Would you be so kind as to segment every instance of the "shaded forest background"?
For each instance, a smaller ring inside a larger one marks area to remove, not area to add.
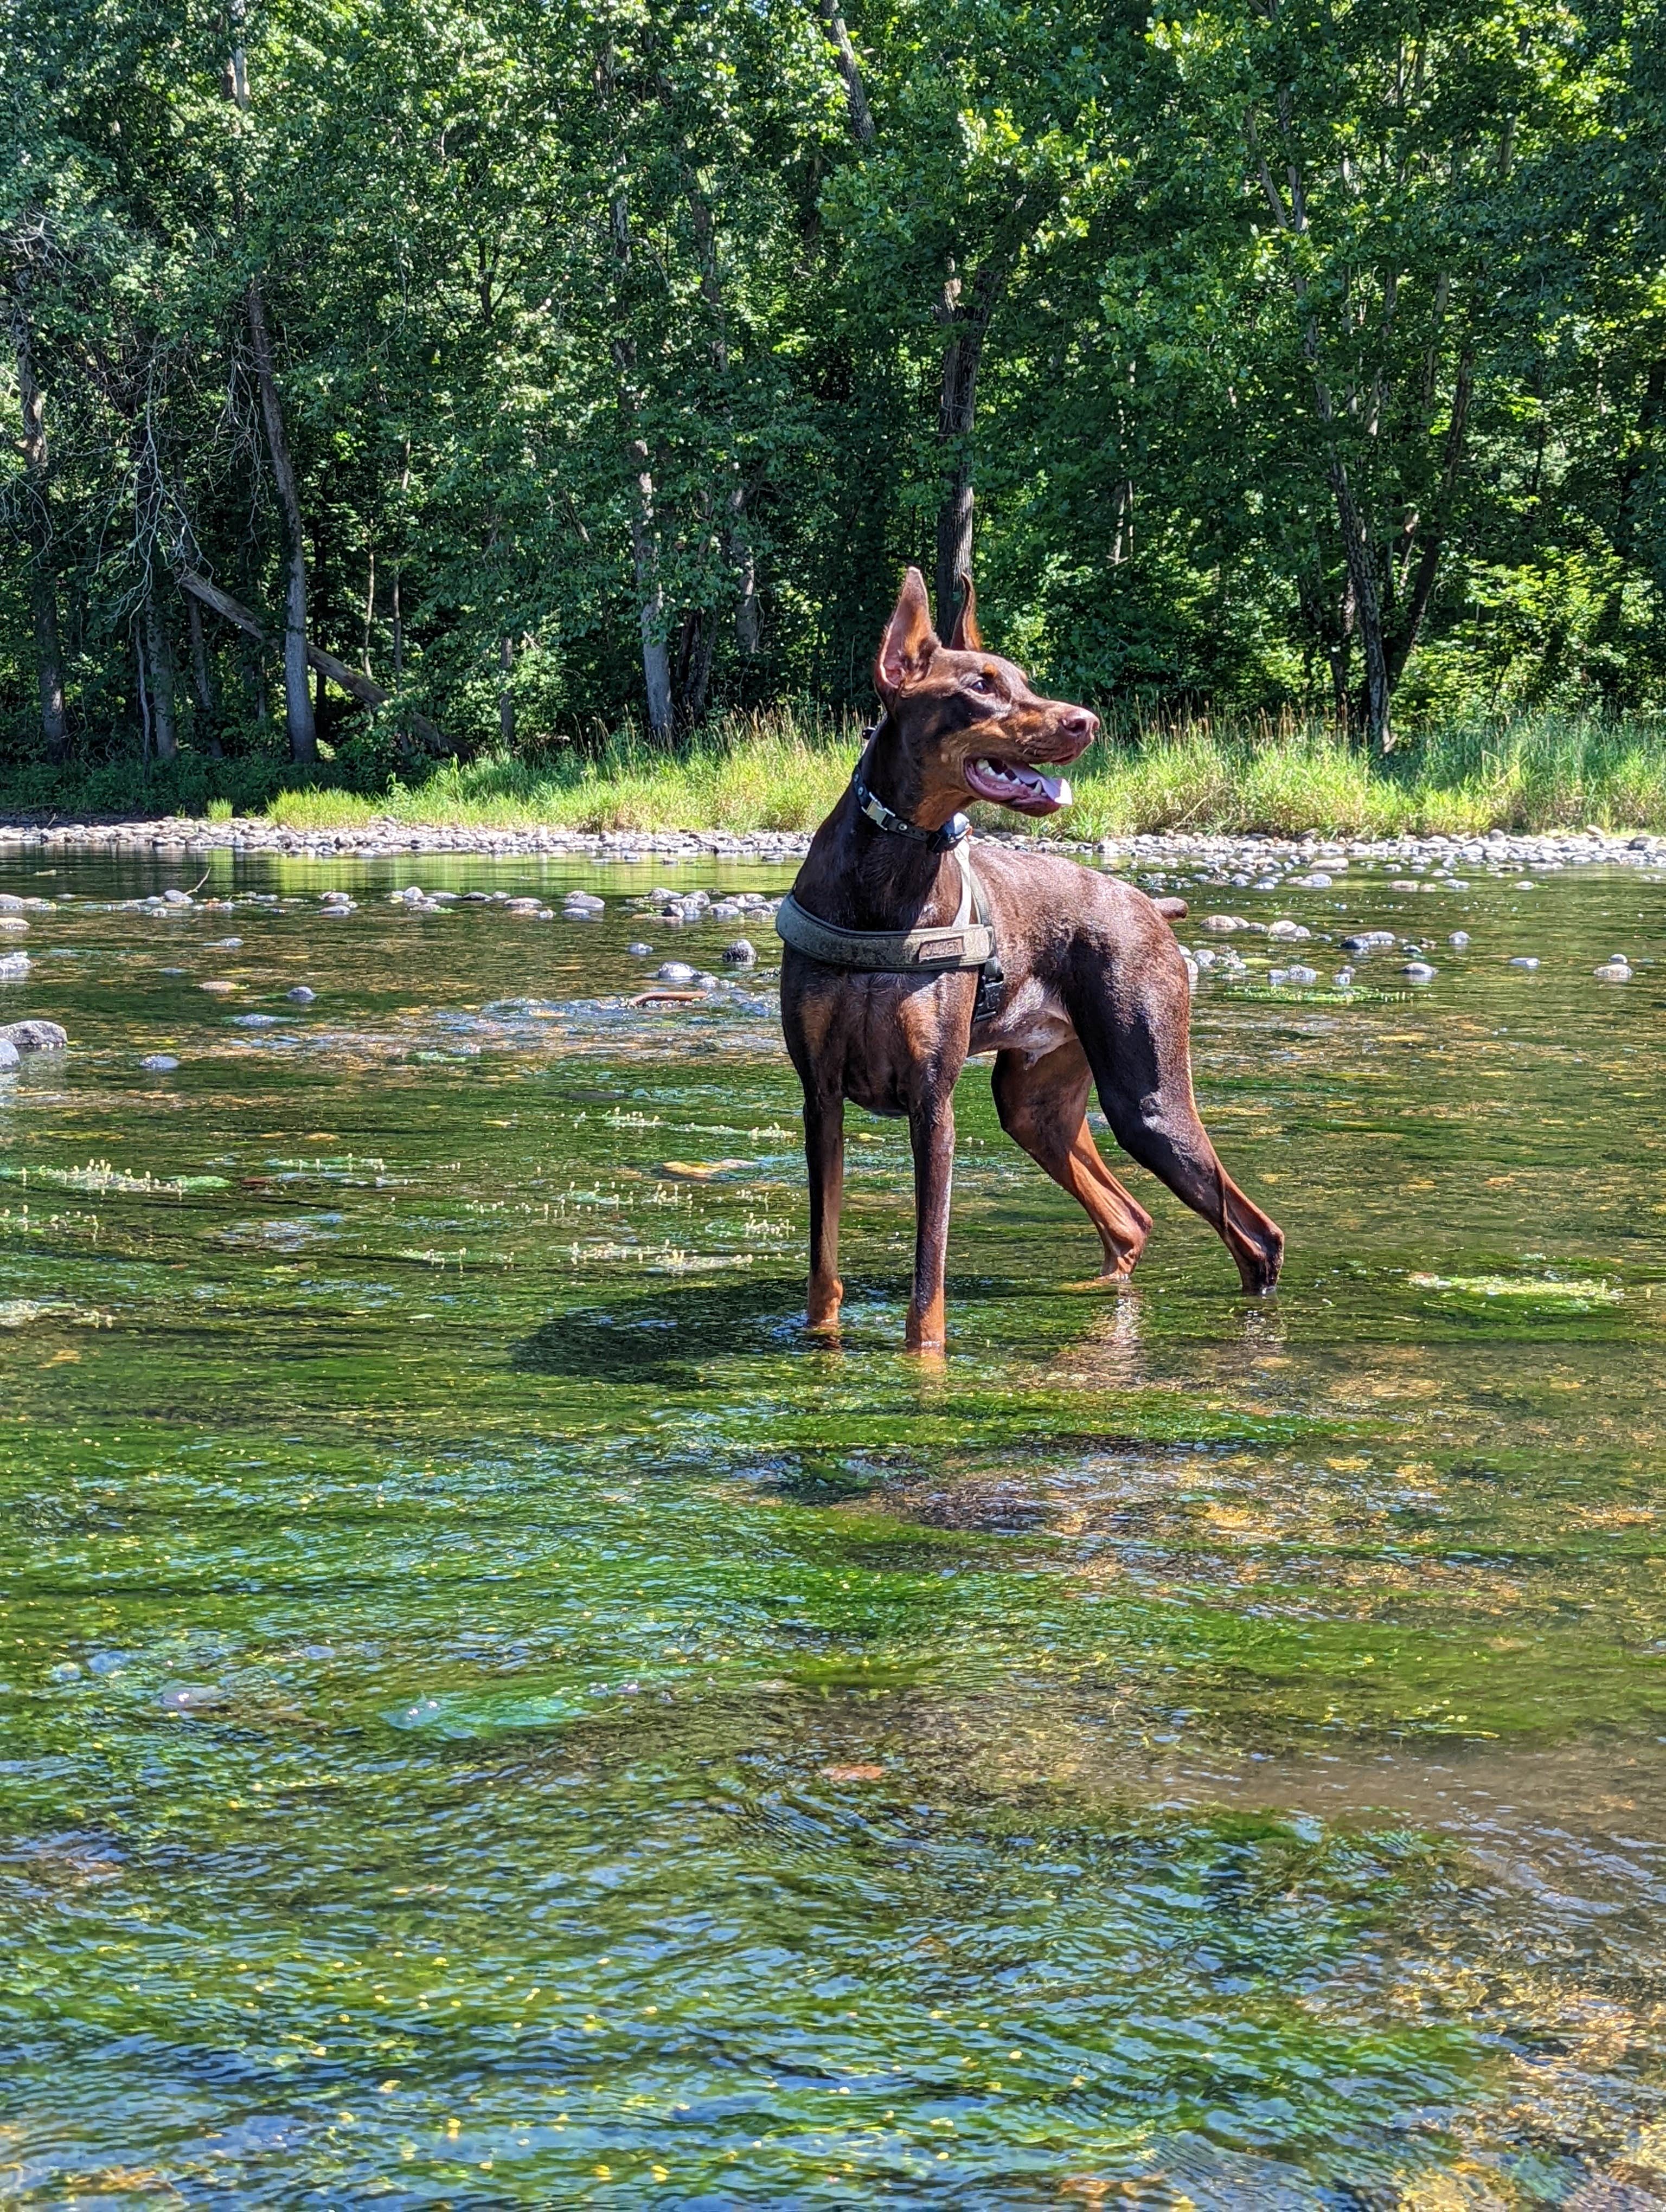
[[[1550,0],[1225,0],[1172,11],[1071,0],[761,0],[507,1],[9,0],[0,158],[0,293],[8,433],[0,489],[0,781],[15,802],[150,772],[247,795],[307,771],[366,790],[439,756],[593,746],[627,723],[670,747],[723,711],[866,703],[872,650],[903,561],[920,562],[945,599],[974,549],[986,632],[1049,685],[1119,715],[1263,714],[1327,722],[1377,755],[1421,728],[1544,708],[1650,715],[1666,707],[1666,35],[1658,0],[1561,6]]]

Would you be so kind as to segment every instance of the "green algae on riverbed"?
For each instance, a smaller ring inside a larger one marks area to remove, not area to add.
[[[325,924],[313,903],[147,915],[106,903],[177,878],[86,863],[0,887],[83,894],[31,927],[32,975],[0,1011],[64,1019],[75,1042],[0,1087],[0,1496],[7,1522],[0,1846],[4,1856],[6,2158],[18,2194],[47,2201],[826,2203],[1544,2204],[1665,2174],[1666,1561],[1658,1490],[1666,1298],[1659,1097],[1661,887],[1596,874],[1526,896],[1486,878],[1438,905],[1472,939],[1421,993],[1396,989],[1390,952],[1336,1000],[1208,980],[1195,1012],[1199,1096],[1225,1156],[1291,1236],[1285,1288],[1252,1307],[1207,1232],[1130,1168],[1158,1224],[1134,1290],[1095,1291],[1086,1223],[999,1134],[977,1072],[963,1085],[947,1370],[923,1373],[898,1353],[910,1231],[903,1133],[852,1115],[844,1350],[799,1333],[804,1210],[794,1086],[760,986],[664,1015],[624,1005],[655,956],[713,961],[725,924],[667,932],[617,903],[652,874],[423,860],[424,882],[601,890],[602,922],[524,924],[487,907],[411,915],[368,895],[404,877],[275,865],[222,891],[365,888],[358,913]],[[1325,932],[1427,927],[1427,905],[1370,878],[1231,901]],[[1605,990],[1590,968],[1624,948],[1636,980]],[[678,1180],[665,1164],[723,1160],[716,1180]]]

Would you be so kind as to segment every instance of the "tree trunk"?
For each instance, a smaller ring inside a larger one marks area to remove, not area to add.
[[[1474,377],[1474,345],[1466,344],[1461,356],[1455,380],[1442,477],[1405,607],[1389,648],[1388,674],[1390,687],[1396,686],[1415,647],[1437,579],[1449,524],[1451,503],[1462,462]]]
[[[500,636],[500,666],[502,676],[498,698],[501,742],[506,752],[513,754],[516,737],[515,708],[511,684],[514,668],[514,646],[512,635],[506,630]]]
[[[69,744],[55,584],[50,566],[52,536],[43,393],[33,371],[31,337],[24,301],[20,297],[13,302],[12,322],[22,415],[31,605],[42,732],[48,757],[55,764],[63,761]]]
[[[877,134],[872,112],[866,97],[859,62],[836,0],[819,0],[819,8],[845,87],[848,118],[854,137],[863,146],[873,145]]]
[[[680,161],[700,264],[702,293],[713,322],[711,356],[719,389],[723,394],[725,423],[729,435],[731,482],[725,550],[736,585],[735,627],[737,643],[744,658],[755,658],[760,646],[760,621],[757,598],[756,561],[746,517],[745,492],[736,448],[726,309],[717,257],[715,228],[710,207],[699,185],[687,146],[683,147]],[[709,676],[712,641],[708,633],[705,640],[706,678]],[[702,684],[702,712],[705,685]]]
[[[171,762],[177,754],[177,706],[173,659],[160,601],[158,581],[154,575],[148,580],[141,611],[141,638],[149,697],[152,739],[158,761]]]
[[[1358,718],[1367,746],[1386,756],[1395,744],[1390,716],[1390,688],[1377,574],[1371,544],[1341,456],[1333,450],[1329,472],[1335,497],[1364,663],[1364,678],[1359,702]]]
[[[177,580],[183,592],[197,598],[260,646],[264,644],[264,632],[259,621],[251,610],[227,592],[187,568],[179,569]],[[350,696],[372,709],[387,705],[389,696],[379,684],[314,644],[307,647],[309,666]],[[414,732],[436,753],[447,754],[453,750],[436,726],[422,715],[410,711],[407,717]]]
[[[288,447],[259,281],[252,278],[247,291],[247,309],[258,386],[285,537],[286,574],[284,658],[286,715],[292,760],[308,764],[317,758],[316,726],[308,687],[307,581],[304,533],[298,491]]]
[[[217,706],[201,606],[195,596],[188,592],[185,596],[187,613],[196,700],[207,755],[216,759],[224,757],[219,732]]]
[[[935,313],[949,333],[943,356],[938,441],[946,464],[937,520],[935,575],[937,621],[939,635],[948,636],[954,623],[960,577],[970,573],[974,515],[974,434],[977,375],[985,335],[1006,277],[1004,258],[986,261],[973,282],[970,306],[961,304],[961,283],[952,260]]]
[[[634,341],[623,334],[615,338],[611,349],[618,382],[618,413],[630,479],[630,534],[638,602],[646,700],[650,730],[656,739],[666,743],[672,734],[673,712],[665,600],[654,510],[654,488],[648,446],[637,426],[638,396],[635,385],[636,356]],[[632,256],[628,199],[621,189],[610,200],[610,227],[617,276],[615,295],[615,318],[623,331],[628,315]],[[610,57],[602,72],[605,115],[611,75]]]

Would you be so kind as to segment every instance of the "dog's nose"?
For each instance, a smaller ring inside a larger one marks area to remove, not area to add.
[[[1060,717],[1061,727],[1071,735],[1079,738],[1085,745],[1097,734],[1099,727],[1098,718],[1090,711],[1077,706],[1065,708]]]

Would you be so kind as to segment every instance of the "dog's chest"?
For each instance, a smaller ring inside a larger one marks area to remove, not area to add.
[[[1001,1049],[1020,1051],[1033,1060],[1055,1049],[1074,1036],[1073,1027],[1057,994],[1036,976],[1031,975],[1012,988],[994,1020],[977,1026],[973,1037],[975,1051]]]

